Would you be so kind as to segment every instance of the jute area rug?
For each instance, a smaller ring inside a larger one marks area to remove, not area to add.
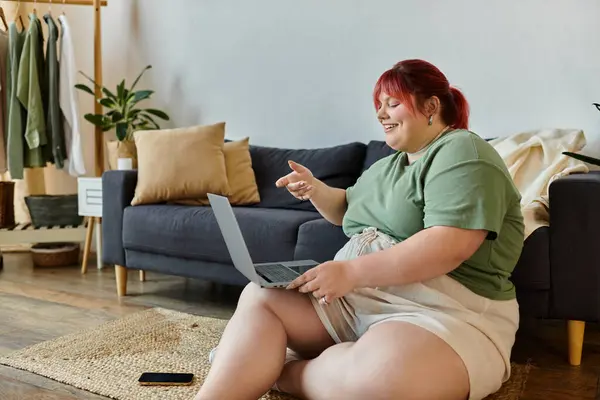
[[[227,321],[193,315],[157,308],[153,308],[86,330],[28,347],[0,359],[1,364],[28,371],[78,388],[114,399],[127,400],[192,400],[209,370],[208,355],[211,349],[216,346]],[[194,385],[185,387],[143,387],[138,385],[137,380],[143,371],[177,372],[192,372],[195,376]],[[531,366],[513,364],[512,377],[499,391],[487,400],[518,400],[522,392]],[[291,396],[270,392],[260,400],[291,400]]]

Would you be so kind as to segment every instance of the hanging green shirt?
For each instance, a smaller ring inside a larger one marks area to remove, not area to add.
[[[503,160],[492,146],[480,137],[466,130],[456,130],[445,134],[435,141],[419,159],[410,164],[406,153],[399,152],[378,161],[362,174],[354,186],[347,190],[348,208],[343,220],[343,231],[350,236],[372,225],[400,242],[425,229],[435,226],[449,226],[467,229],[480,229],[489,231],[487,239],[471,257],[448,275],[480,295],[497,301],[515,298],[515,288],[509,278],[519,258],[524,240],[524,226],[520,203],[520,194],[515,186]]]
[[[12,179],[23,179],[24,175],[24,121],[26,117],[25,111],[17,96],[16,90],[17,86],[19,67],[25,36],[25,32],[19,32],[14,21],[9,26],[9,48],[7,60],[7,77],[6,81],[7,109],[6,127],[7,143],[7,162],[10,175]]]
[[[26,35],[19,67],[17,89],[17,97],[27,112],[25,131],[26,150],[25,155],[25,167],[44,167],[48,159],[48,154],[42,147],[49,145],[46,133],[45,110],[43,101],[44,73],[43,37],[40,21],[35,14],[30,14],[30,24]]]
[[[45,67],[45,79],[47,91],[46,95],[47,125],[47,135],[51,140],[51,149],[54,162],[57,168],[62,169],[67,156],[59,100],[59,69],[57,52],[58,28],[50,14],[45,14],[44,19],[48,26],[48,34]]]

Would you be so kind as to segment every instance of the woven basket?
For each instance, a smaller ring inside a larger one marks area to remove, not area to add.
[[[25,197],[25,201],[27,205],[31,218],[32,224],[35,227],[60,226],[66,226],[70,225],[79,226],[83,221],[83,216],[78,216],[78,194],[71,195],[34,195]]]
[[[42,244],[36,244],[31,247],[31,251],[33,263],[36,267],[57,267],[77,265],[79,263],[80,247],[78,243],[44,243]]]
[[[14,194],[14,189],[15,185],[14,182],[4,181],[0,183],[0,229],[3,228],[15,226]]]

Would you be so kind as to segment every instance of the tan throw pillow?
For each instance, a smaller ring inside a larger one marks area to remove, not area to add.
[[[247,137],[238,141],[228,142],[224,144],[224,150],[228,181],[230,186],[230,202],[235,205],[246,205],[260,203],[260,198],[252,163],[249,147],[249,138]]]
[[[226,142],[223,148],[228,179],[230,190],[229,200],[232,205],[248,205],[255,204],[260,202],[260,197],[252,164],[251,156],[249,150],[249,138],[247,137],[238,141]],[[176,203],[194,205],[210,205],[208,198],[205,197],[194,200],[177,201]]]
[[[225,132],[225,123],[221,122],[213,125],[161,130],[139,131],[134,133],[138,157],[138,180],[132,205],[146,204],[185,199],[205,198],[208,192],[223,195],[229,195],[230,189],[227,178],[223,147]]]

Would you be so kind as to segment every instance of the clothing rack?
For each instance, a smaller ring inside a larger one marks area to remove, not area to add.
[[[98,101],[102,96],[102,70],[101,13],[101,6],[107,6],[107,0],[3,0],[8,2],[19,3],[48,4],[59,6],[67,5],[82,6],[94,6],[94,79],[97,84],[94,91],[95,95],[95,99],[94,110],[95,114],[102,114],[102,106]],[[103,133],[101,127],[95,126],[94,143],[95,165],[95,176],[100,177],[104,171],[104,146]]]
[[[61,226],[34,228],[29,224],[24,224],[8,229],[0,229],[0,243],[5,244],[34,243],[63,241],[86,242],[86,248],[90,249],[87,237],[92,235],[94,226],[101,223],[101,217],[89,217],[88,221],[78,226]],[[102,106],[99,102],[102,96],[102,51],[101,6],[107,6],[107,0],[3,0],[14,3],[26,3],[43,4],[55,5],[59,7],[70,5],[75,6],[94,6],[94,79],[97,85],[94,89],[94,112],[98,114],[102,113]],[[104,146],[103,133],[100,127],[95,126],[94,136],[95,176],[100,178],[104,170]],[[84,252],[84,265],[88,261]],[[97,265],[101,266],[101,261],[99,256]]]

